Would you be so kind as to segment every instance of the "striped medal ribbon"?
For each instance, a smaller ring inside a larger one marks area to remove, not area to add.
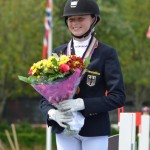
[[[98,40],[93,36],[92,35],[92,39],[91,39],[87,48],[84,55],[83,56],[83,60],[84,62],[86,58],[89,58],[90,59],[95,49],[98,45]],[[66,54],[68,56],[72,55],[71,54],[72,40],[70,40],[70,42],[68,44]]]

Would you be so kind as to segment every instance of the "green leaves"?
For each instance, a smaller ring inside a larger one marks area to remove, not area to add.
[[[18,75],[19,80],[21,80],[22,81],[30,84],[31,83],[29,79],[27,77],[19,76]]]
[[[38,80],[36,76],[32,76],[26,77],[22,76],[18,76],[19,80],[20,80],[26,83],[31,84],[36,84],[37,80]]]
[[[52,63],[54,66],[58,66],[57,60],[56,59],[52,59]]]
[[[55,81],[53,80],[64,78],[65,74],[57,74],[53,75],[49,75],[49,77],[48,82]]]
[[[25,76],[18,76],[18,79],[26,83],[31,84],[46,84],[50,83],[55,80],[57,79],[61,79],[65,77],[66,75],[66,73],[63,73],[59,74],[61,73],[56,74],[56,72],[54,74],[50,74],[48,77],[44,76],[40,76],[42,77],[38,78],[35,76],[23,77]]]

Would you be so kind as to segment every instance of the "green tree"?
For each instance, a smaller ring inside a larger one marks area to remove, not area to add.
[[[104,42],[116,48],[117,50],[122,67],[124,79],[126,85],[127,95],[127,100],[134,100],[138,110],[144,101],[149,98],[150,82],[150,70],[148,69],[150,65],[149,54],[150,42],[145,36],[149,23],[150,9],[149,0],[113,0],[107,1],[101,0],[97,0],[99,4],[101,13],[101,20],[96,29],[96,37],[102,42]],[[26,75],[31,65],[35,62],[41,59],[44,31],[44,24],[46,1],[36,0],[38,1],[30,0],[23,1],[17,0],[9,0],[5,1],[0,0],[0,5],[0,59],[1,57],[0,66],[1,71],[0,78],[0,115],[3,110],[3,106],[8,98],[26,94],[30,96],[37,95],[37,93],[28,85],[19,81],[17,77],[19,75]],[[71,36],[66,27],[63,16],[62,17],[65,0],[57,0],[53,2],[53,48],[54,48],[69,41]]]
[[[30,92],[33,89],[26,86],[29,86],[20,82],[17,77],[18,75],[22,74],[26,75],[30,67],[34,61],[41,59],[42,50],[42,45],[43,33],[44,29],[43,26],[45,11],[45,3],[39,0],[35,1],[28,0],[24,1],[14,0],[10,0],[6,1],[0,1],[0,29],[0,54],[1,59],[0,64],[0,68],[1,72],[0,77],[0,117],[7,99],[10,97],[16,96],[18,94],[25,94]]]
[[[122,35],[122,40],[123,38],[121,49],[124,52],[121,55],[122,66],[126,85],[127,89],[127,99],[129,100],[133,100],[137,110],[141,110],[142,104],[144,101],[148,101],[150,94],[149,95],[150,85],[150,70],[148,69],[150,65],[150,57],[149,59],[150,51],[150,43],[149,39],[146,38],[146,33],[150,22],[149,21],[150,12],[149,11],[150,9],[149,0],[143,0],[145,1],[137,0],[139,1],[135,0],[128,1],[124,0],[119,3],[118,1],[119,7],[119,11],[122,16],[124,24],[124,32]]]
[[[149,0],[121,0],[123,1],[115,0],[109,1],[98,1],[100,6],[101,12],[101,21],[97,28],[97,37],[100,41],[105,42],[116,48],[117,50],[122,67],[125,84],[126,85],[127,101],[133,101],[137,110],[140,110],[144,101],[148,101],[149,96],[150,96],[149,92],[150,88],[150,70],[148,69],[150,65],[149,54],[150,56],[150,44],[149,39],[146,38],[146,34],[149,24],[149,18],[150,14],[149,9],[150,9]]]

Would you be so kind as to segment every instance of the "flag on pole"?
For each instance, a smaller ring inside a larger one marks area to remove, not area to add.
[[[149,26],[146,36],[148,38],[150,38],[150,26]]]
[[[52,51],[52,0],[47,0],[46,14],[44,22],[45,33],[44,34],[43,45],[42,58],[45,59],[51,55]],[[46,150],[52,150],[52,140],[51,127],[46,126]]]
[[[51,0],[47,0],[46,15],[45,19],[44,20],[44,26],[45,30],[43,42],[43,48],[42,57],[43,59],[47,58],[50,53],[51,53],[52,41],[52,9]]]

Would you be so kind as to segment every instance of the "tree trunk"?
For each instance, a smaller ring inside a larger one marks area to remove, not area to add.
[[[4,110],[5,105],[7,100],[7,98],[2,98],[0,102],[1,102],[0,105],[0,121],[2,118],[2,114]]]

